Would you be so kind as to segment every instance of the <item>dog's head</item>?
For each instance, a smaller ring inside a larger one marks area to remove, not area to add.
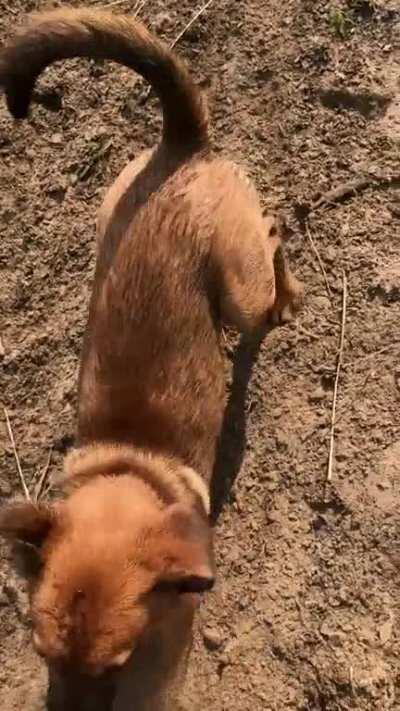
[[[199,593],[212,587],[214,578],[210,529],[206,517],[181,504],[161,505],[156,495],[152,495],[144,484],[127,475],[117,477],[98,477],[73,492],[69,498],[54,504],[12,503],[0,511],[0,534],[15,542],[23,568],[30,581],[34,645],[50,664],[73,666],[87,675],[96,676],[123,665],[139,642],[169,615],[179,603],[183,593]]]

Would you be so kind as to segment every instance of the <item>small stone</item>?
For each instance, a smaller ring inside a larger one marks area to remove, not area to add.
[[[25,151],[25,153],[26,157],[32,160],[34,160],[35,159],[37,155],[35,150],[32,148],[27,148]]]
[[[321,625],[320,630],[321,634],[326,638],[330,640],[333,644],[338,646],[342,643],[345,636],[343,633],[338,630],[332,628],[325,622]]]
[[[153,21],[153,25],[156,31],[160,32],[167,29],[171,24],[172,22],[170,13],[165,12],[160,12],[154,17]]]
[[[12,492],[12,487],[10,483],[4,480],[0,480],[0,496],[3,497],[7,497],[11,496]]]
[[[289,447],[290,439],[289,441],[289,436],[282,430],[278,429],[276,433],[276,441],[278,445],[279,446],[284,449],[286,449]]]
[[[392,635],[392,630],[393,624],[391,619],[390,619],[383,624],[382,624],[380,628],[379,629],[379,636],[382,644],[385,644],[391,639]]]
[[[63,140],[63,137],[61,133],[54,133],[50,138],[50,142],[55,145],[58,145],[62,144]]]
[[[223,638],[219,630],[214,627],[208,627],[204,628],[202,633],[205,646],[211,651],[218,650],[222,646],[223,642]]]
[[[230,665],[230,660],[229,655],[228,655],[224,653],[219,658],[219,665],[222,670],[224,668]]]
[[[330,308],[330,302],[328,298],[323,296],[317,296],[313,298],[313,305],[317,311],[324,311]]]
[[[321,386],[317,388],[310,394],[309,399],[311,403],[319,402],[325,399],[326,394],[323,388]]]
[[[332,246],[328,246],[324,251],[324,256],[325,260],[329,263],[335,263],[336,259],[336,251]]]
[[[5,588],[0,588],[0,607],[2,607],[6,606],[10,604],[10,600],[4,589]]]

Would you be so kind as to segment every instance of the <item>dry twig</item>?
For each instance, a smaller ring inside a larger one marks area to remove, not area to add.
[[[90,174],[101,159],[107,156],[113,145],[113,140],[109,138],[104,144],[93,146],[89,146],[88,154],[79,166],[73,182],[85,180]]]
[[[47,478],[48,473],[51,461],[52,453],[53,449],[54,448],[50,447],[47,460],[40,477],[36,485],[34,493],[34,497],[37,502],[42,496]]]
[[[100,1],[99,6],[103,9],[107,9],[121,5],[126,4],[130,0],[113,0],[105,4]],[[143,8],[147,1],[148,0],[138,0],[134,8],[132,14],[135,18]]]
[[[317,247],[314,241],[308,224],[306,224],[306,233],[313,251],[317,259],[324,279],[327,292],[330,301],[332,301],[332,293],[329,284],[325,268]]]
[[[174,49],[174,48],[186,33],[204,12],[206,11],[213,1],[214,0],[208,0],[193,16],[186,25],[179,33],[169,46],[170,50]],[[151,86],[146,89],[143,95],[143,103],[147,101],[152,91],[152,87]]]
[[[370,177],[364,177],[358,179],[352,180],[344,183],[335,188],[328,191],[312,204],[312,210],[315,210],[323,206],[332,205],[343,200],[351,195],[355,196],[359,191],[364,190],[373,182]]]
[[[134,9],[133,14],[134,17],[137,17],[145,5],[147,1],[148,0],[138,0]]]
[[[358,193],[370,187],[389,187],[400,182],[400,175],[375,175],[372,174],[351,180],[340,185],[333,189],[328,191],[322,195],[314,202],[310,205],[310,212],[325,206],[329,206],[342,201],[350,196],[354,196]]]
[[[112,0],[114,1],[104,4],[100,3],[101,9],[107,9],[114,6],[125,4],[129,0]]]
[[[211,4],[214,0],[208,0],[193,16],[171,44],[169,49],[173,49],[177,45],[180,40],[197,20],[207,9]]]
[[[302,324],[298,323],[296,323],[296,328],[297,332],[304,335],[308,338],[314,339],[318,339],[320,338],[320,334],[316,333],[314,333],[305,328]]]
[[[23,491],[26,499],[31,500],[30,494],[27,486],[25,480],[22,470],[17,450],[9,416],[7,409],[5,407],[3,408],[7,429],[10,441],[13,451],[18,473]]]
[[[343,355],[345,332],[347,305],[347,278],[345,272],[343,271],[342,311],[341,328],[339,347],[338,353],[332,405],[331,420],[329,453],[327,473],[327,482],[331,482],[333,472],[334,450],[336,415],[337,401],[340,373],[343,360]]]

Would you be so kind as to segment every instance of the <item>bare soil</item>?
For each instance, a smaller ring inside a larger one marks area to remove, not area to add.
[[[295,271],[307,287],[307,303],[298,321],[269,333],[258,354],[227,342],[230,395],[216,490],[218,585],[202,606],[186,689],[187,709],[217,711],[327,711],[400,709],[400,413],[400,1],[390,0],[215,0],[177,45],[210,97],[215,148],[245,165],[256,182],[266,208],[283,211],[292,231],[289,250]],[[93,271],[95,215],[105,189],[131,157],[156,141],[161,118],[154,98],[144,101],[144,86],[132,73],[112,65],[75,61],[50,69],[40,82],[41,105],[34,105],[29,122],[13,123],[0,103],[0,187],[1,399],[8,410],[25,477],[32,483],[51,454],[50,475],[59,471],[63,454],[73,440],[77,369]],[[0,711],[42,710],[46,676],[30,645],[25,591],[10,567],[6,549],[0,568]],[[158,33],[171,43],[200,5],[191,0],[147,0],[139,14]],[[326,486],[331,411],[341,323],[343,271],[348,281],[345,339],[338,393],[333,482]],[[0,495],[4,500],[21,490],[6,427],[1,427]],[[0,0],[0,36],[4,41],[27,12],[46,5],[34,0]],[[313,209],[320,195],[365,175],[372,178],[363,189]],[[330,297],[310,241],[309,230],[325,267]],[[121,1],[114,9],[133,11],[136,0]]]

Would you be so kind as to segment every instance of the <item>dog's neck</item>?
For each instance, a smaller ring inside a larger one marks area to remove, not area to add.
[[[98,476],[117,476],[123,474],[127,474],[142,481],[153,490],[165,505],[182,502],[188,503],[195,508],[199,509],[208,516],[210,512],[210,501],[207,487],[200,475],[193,469],[184,465],[178,460],[153,453],[133,446],[98,442],[72,450],[66,457],[64,461],[64,472],[63,485],[66,489],[75,488]]]

